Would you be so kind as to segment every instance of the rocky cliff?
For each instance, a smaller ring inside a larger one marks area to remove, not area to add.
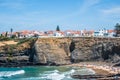
[[[16,40],[16,42],[19,42],[15,45],[11,44],[13,45],[9,45],[1,46],[0,49],[0,66],[8,66],[6,67],[13,66],[18,66],[31,65],[30,58],[29,57],[32,50],[32,46],[33,46],[37,39],[19,39],[21,40]]]
[[[90,61],[105,61],[109,62],[118,63],[120,60],[120,38],[99,38],[88,37],[84,38],[52,38],[38,39],[34,46],[33,53],[34,53],[34,57],[32,59],[33,62],[38,63],[46,64],[50,65],[55,64],[53,65],[69,64],[71,62],[75,63],[73,62]]]
[[[38,39],[35,44],[34,47],[33,55],[34,53],[33,61],[34,63],[38,63],[50,65],[56,65],[69,64],[70,62],[70,53],[69,48],[71,41],[70,39],[64,38],[65,39],[59,38],[60,39],[54,38],[47,38],[43,39]]]
[[[36,40],[31,40],[22,44],[21,44],[18,46],[13,48],[12,46],[8,46],[0,47],[0,66],[11,66],[16,65],[14,66],[25,65],[39,65],[43,64],[48,65],[60,65],[73,63],[87,61],[105,61],[115,63],[120,63],[120,38],[100,38],[86,37],[83,37],[79,38],[40,38]]]
[[[88,61],[106,61],[116,63],[120,61],[120,38],[76,38],[74,39],[73,39],[70,47],[71,53],[71,58],[72,62]]]

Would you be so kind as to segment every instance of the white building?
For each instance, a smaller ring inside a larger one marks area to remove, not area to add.
[[[114,37],[115,35],[115,31],[113,30],[108,30],[108,37]]]
[[[59,31],[55,31],[54,34],[54,36],[59,37],[64,37],[64,32]]]
[[[94,36],[97,37],[107,37],[108,35],[108,30],[104,29],[100,29],[102,30],[96,31],[94,32]]]

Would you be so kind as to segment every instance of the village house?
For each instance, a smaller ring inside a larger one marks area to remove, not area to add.
[[[95,31],[94,33],[94,37],[107,37],[108,35],[108,31],[105,29],[100,29],[99,31]]]
[[[54,36],[54,31],[47,31],[43,32],[46,34],[43,35],[48,36]]]
[[[99,35],[99,31],[95,31],[94,33],[94,37],[98,37]]]
[[[115,30],[108,30],[108,37],[114,37],[115,35]]]
[[[30,31],[26,30],[18,32],[13,32],[12,34],[9,32],[5,32],[1,34],[4,36],[11,37],[11,35],[13,35],[18,38],[26,38],[37,37],[41,38],[39,37],[114,37],[115,33],[115,30],[110,30],[102,29],[98,31],[90,30],[80,30],[82,31],[74,30],[67,30],[63,32],[64,31],[51,31],[53,30],[49,31],[44,31],[46,32],[42,31]]]
[[[86,30],[81,30],[81,36],[85,36]]]
[[[23,30],[25,31],[21,31],[19,37],[20,38],[28,38],[33,36],[35,34],[33,34],[29,31],[27,30]]]
[[[94,35],[94,30],[88,30],[90,31],[85,31],[84,36],[89,37],[93,37]]]
[[[74,31],[73,34],[74,37],[80,37],[81,31]]]
[[[38,35],[38,37],[45,36],[45,35],[44,31],[40,31]]]
[[[54,36],[59,37],[64,37],[65,36],[64,32],[60,31],[54,31]]]
[[[65,31],[64,32],[66,37],[74,36],[73,35],[73,34],[72,30],[67,30]]]
[[[18,38],[19,38],[19,32],[13,32],[13,35]]]
[[[80,31],[71,30],[67,30],[64,32],[66,37],[78,37],[82,34],[81,33]]]
[[[3,32],[1,33],[3,37],[4,36],[6,35],[6,32]]]
[[[10,33],[9,31],[7,34],[7,37],[11,37],[12,35],[11,31]]]
[[[12,33],[10,32],[4,32],[3,31],[2,36],[11,37],[12,35]]]

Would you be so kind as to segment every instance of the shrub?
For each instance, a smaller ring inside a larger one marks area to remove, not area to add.
[[[0,36],[0,41],[4,41],[13,40],[11,38],[2,36],[1,38]]]

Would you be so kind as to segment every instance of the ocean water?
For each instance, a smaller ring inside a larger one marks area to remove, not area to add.
[[[70,75],[75,74],[94,74],[96,73],[92,70],[87,68],[73,67],[69,67],[63,66],[65,67],[61,66],[63,67],[53,66],[37,66],[33,67],[29,66],[31,67],[24,67],[18,68],[20,67],[14,68],[7,68],[1,67],[0,70],[0,80],[77,80],[70,77],[72,76]]]

